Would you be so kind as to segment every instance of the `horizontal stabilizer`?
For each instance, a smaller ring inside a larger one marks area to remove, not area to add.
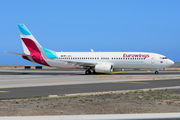
[[[25,56],[32,56],[34,55],[29,55],[25,54],[17,53],[5,51],[5,52],[18,55]]]

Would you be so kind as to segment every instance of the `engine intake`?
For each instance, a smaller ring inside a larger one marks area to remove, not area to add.
[[[95,70],[96,72],[105,73],[109,73],[113,72],[113,65],[109,64],[98,64],[95,66]]]

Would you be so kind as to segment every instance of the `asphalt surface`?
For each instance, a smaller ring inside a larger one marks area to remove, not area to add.
[[[176,86],[180,86],[180,79],[176,79],[174,80],[163,80],[147,81],[143,82],[141,81],[131,82],[107,83],[89,84],[70,85],[46,86],[40,87],[30,87],[16,88],[12,88],[0,89],[0,91],[4,91],[5,92],[0,92],[0,99],[11,98],[28,97],[32,97],[54,95],[54,94],[56,95],[76,93],[80,93],[95,92],[108,91],[125,90],[129,90],[150,88],[169,87]]]
[[[84,75],[82,70],[78,72],[76,71],[30,71],[9,71],[5,70],[0,71],[0,99],[17,98],[36,97],[52,95],[57,95],[77,93],[99,92],[108,91],[130,90],[139,89],[147,89],[163,87],[167,87],[180,86],[180,71],[161,71],[159,75],[154,75],[153,72],[139,71],[133,71],[122,73],[116,73],[112,75],[108,74],[92,75]],[[178,90],[180,89],[175,89]]]
[[[31,70],[27,69],[14,69],[6,70],[0,69],[0,75],[85,75],[85,70],[75,71],[58,71],[58,69],[47,69],[43,70],[42,68],[42,70],[30,69]],[[119,72],[112,74],[115,75],[155,75],[155,72],[153,71],[147,71],[149,72],[145,71],[121,71],[123,72]],[[169,75],[180,74],[180,71],[159,71],[159,75]],[[108,75],[108,74],[109,73],[105,74]],[[103,75],[102,73],[101,75]]]

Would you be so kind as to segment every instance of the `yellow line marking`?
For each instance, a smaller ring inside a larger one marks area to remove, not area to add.
[[[111,74],[123,73],[125,72],[112,72]]]
[[[90,80],[88,79],[78,79],[74,80],[53,80],[39,81],[33,81],[19,82],[13,82],[3,83],[6,84],[17,84],[30,83],[36,83],[49,82],[56,82],[67,81],[71,81],[84,80]]]
[[[38,81],[41,82],[57,82],[59,80],[48,80],[46,81]]]
[[[73,81],[71,80],[59,80],[62,81]]]
[[[7,83],[3,83],[6,84],[18,84],[20,82],[9,82]]]
[[[5,93],[10,91],[0,91],[0,92]]]
[[[150,84],[147,82],[128,82],[128,83],[141,84]]]
[[[111,82],[114,83],[127,83],[140,84],[150,84],[147,82],[120,82],[116,81],[118,82]]]
[[[74,80],[59,80],[62,81],[72,81],[85,80],[90,80],[88,79],[76,79]]]
[[[76,79],[79,80],[90,80],[88,79]]]
[[[24,83],[37,83],[39,81],[28,81],[26,82],[21,82]]]

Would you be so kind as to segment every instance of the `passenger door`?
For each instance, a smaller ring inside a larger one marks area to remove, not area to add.
[[[153,55],[151,58],[151,64],[154,64],[155,62],[155,57]]]

